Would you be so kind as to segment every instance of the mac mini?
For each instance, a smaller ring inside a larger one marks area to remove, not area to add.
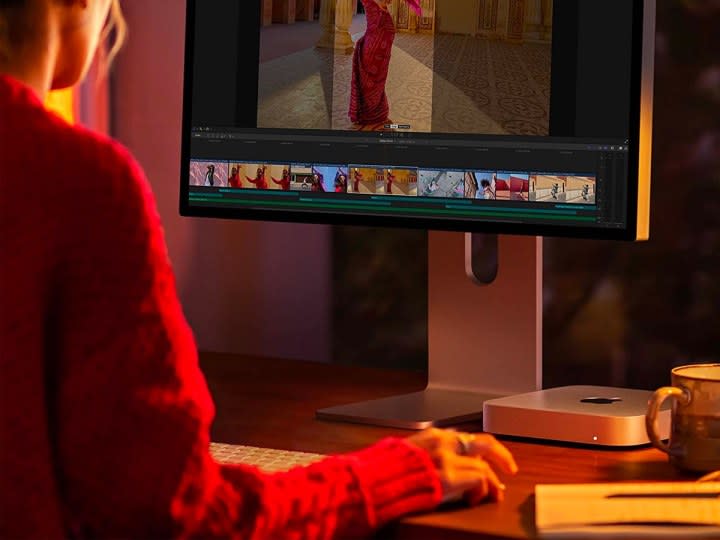
[[[483,427],[485,432],[497,435],[600,446],[629,447],[646,445],[650,443],[646,430],[645,415],[652,392],[641,390],[596,386],[567,386],[504,397],[485,401],[483,408]],[[664,403],[658,416],[659,432],[664,440],[669,438],[671,405],[669,400]]]

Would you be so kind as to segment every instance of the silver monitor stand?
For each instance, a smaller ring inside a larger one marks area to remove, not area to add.
[[[316,417],[323,419],[410,429],[449,426],[482,419],[483,403],[489,399],[535,391],[542,387],[542,238],[494,236],[439,232],[430,232],[429,237],[428,326],[428,384],[424,391],[317,410]]]

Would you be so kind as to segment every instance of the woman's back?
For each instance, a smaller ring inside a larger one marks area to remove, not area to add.
[[[156,383],[172,383],[166,377],[175,361],[183,358],[191,370],[195,355],[194,343],[175,298],[173,280],[150,190],[128,153],[116,143],[78,127],[73,127],[46,110],[31,89],[8,76],[0,76],[0,253],[4,254],[0,272],[0,335],[2,354],[0,361],[0,536],[58,537],[63,504],[102,514],[130,510],[127,460],[136,445],[113,434],[129,434],[150,440],[164,436],[161,430],[133,418],[146,404],[124,398]],[[152,489],[162,498],[164,489],[171,489],[159,474],[149,482],[151,472],[136,464],[134,469],[145,475],[132,489]],[[105,482],[116,487],[117,498],[100,501],[83,500],[79,493],[101,493],[87,482]],[[197,413],[199,417],[212,415],[212,406],[206,393],[205,408]],[[109,460],[108,446],[116,446],[116,464]],[[169,442],[179,435],[169,424]],[[175,485],[178,477],[176,469],[167,480]],[[170,404],[175,396],[164,396]]]
[[[0,357],[0,483],[3,487],[0,497],[2,532],[13,523],[23,527],[36,527],[34,535],[55,538],[63,534],[57,495],[60,488],[55,481],[50,424],[55,413],[53,390],[47,384],[56,366],[49,357],[57,334],[60,313],[52,311],[62,291],[57,288],[55,274],[61,264],[59,252],[67,234],[68,205],[77,203],[79,182],[87,175],[80,146],[73,139],[81,140],[62,120],[47,113],[31,90],[9,78],[0,76],[0,219],[0,251],[3,255],[0,267],[0,339],[3,353]],[[41,514],[47,519],[32,519]]]

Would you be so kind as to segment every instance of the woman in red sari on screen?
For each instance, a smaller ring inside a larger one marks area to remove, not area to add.
[[[374,125],[383,125],[389,122],[389,105],[386,92],[386,87],[392,48],[396,31],[395,26],[388,8],[393,0],[361,0],[366,14],[366,32],[357,42],[354,50],[349,113],[350,120],[355,124],[363,126]],[[405,0],[408,4],[419,16],[421,15],[420,0]]]
[[[396,179],[396,175],[392,173],[393,172],[389,169],[387,170],[386,181],[386,193],[389,194],[393,194],[392,187],[393,183]]]
[[[240,175],[238,167],[232,167],[230,177],[228,183],[231,188],[242,188],[242,183],[240,179]]]
[[[361,173],[359,169],[355,169],[353,172],[353,192],[358,193],[359,191],[359,186],[360,182],[364,180],[364,176],[362,172]]]
[[[347,176],[343,173],[339,171],[336,177],[335,182],[335,193],[342,193],[346,192],[347,188]]]
[[[281,179],[277,179],[271,176],[272,180],[275,184],[279,185],[284,192],[290,190],[290,175],[288,169],[283,169]]]
[[[323,183],[323,175],[316,172],[312,174],[311,187],[311,191],[316,192],[323,192],[325,191]]]
[[[255,185],[256,189],[268,189],[268,185],[267,180],[265,175],[266,167],[258,167],[256,173],[256,177],[252,178],[248,176],[246,176],[247,181]]]

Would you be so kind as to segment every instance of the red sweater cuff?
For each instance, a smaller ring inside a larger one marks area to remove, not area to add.
[[[352,466],[357,476],[367,504],[369,525],[374,528],[381,527],[387,523],[408,514],[430,511],[440,504],[442,497],[442,489],[438,475],[428,453],[422,449],[399,438],[387,438],[366,449],[350,454],[354,462]]]

